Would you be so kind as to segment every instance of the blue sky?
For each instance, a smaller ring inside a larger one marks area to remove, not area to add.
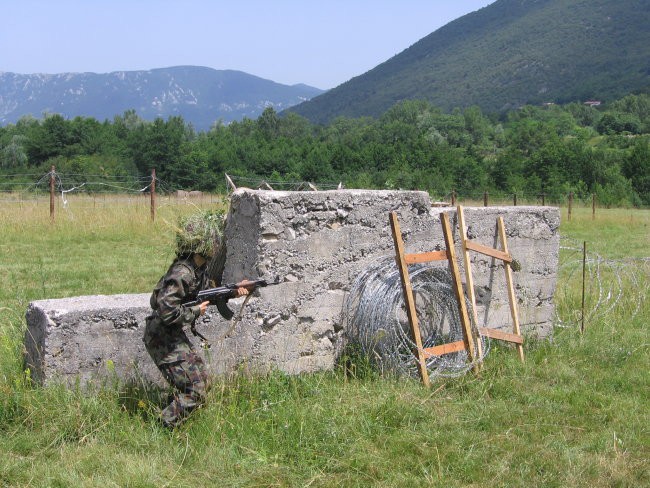
[[[0,37],[0,71],[28,74],[35,73],[87,72],[104,73],[115,71],[145,70],[180,65],[191,65],[237,70],[285,84],[305,83],[323,89],[332,88],[371,69],[452,20],[488,5],[495,0],[301,0],[175,0],[12,0],[2,2]]]

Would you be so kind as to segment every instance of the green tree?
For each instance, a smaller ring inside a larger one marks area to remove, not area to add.
[[[72,145],[73,139],[71,135],[70,124],[61,115],[57,114],[50,115],[48,114],[41,123],[30,127],[26,148],[30,165],[40,165],[49,159],[58,156],[73,154]]]
[[[26,165],[27,159],[27,155],[24,147],[26,139],[26,136],[18,134],[14,134],[11,138],[9,143],[2,149],[2,156],[0,160],[2,168],[17,168]]]
[[[489,170],[490,178],[494,183],[495,189],[501,191],[509,193],[521,192],[526,187],[525,178],[523,172],[525,166],[524,159],[519,151],[513,148],[511,148],[498,155],[494,163]]]
[[[293,112],[289,112],[287,115],[279,119],[278,132],[279,136],[296,141],[306,141],[307,139],[312,137],[312,129],[309,120]]]
[[[70,123],[70,133],[69,146],[71,146],[71,150],[67,151],[68,153],[85,154],[87,155],[96,154],[102,151],[104,142],[103,126],[96,119],[92,118],[75,117]]]
[[[280,127],[280,119],[275,111],[272,107],[267,107],[257,119],[257,126],[260,133],[265,140],[270,140],[278,136]]]
[[[181,150],[184,142],[188,141],[188,136],[182,117],[171,117],[166,121],[160,118],[155,119],[153,123],[139,127],[131,133],[130,148],[132,157],[140,174],[148,174],[154,167],[157,172],[157,176],[162,179],[168,179],[169,175],[178,174],[172,166],[180,164],[182,154]]]
[[[624,160],[622,166],[622,172],[624,176],[630,180],[632,186],[638,195],[641,201],[646,205],[650,204],[650,137],[646,136],[637,140],[629,154]]]

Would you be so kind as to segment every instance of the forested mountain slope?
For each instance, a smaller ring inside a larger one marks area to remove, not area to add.
[[[423,99],[446,110],[477,105],[485,112],[498,112],[526,104],[561,103],[591,99],[609,101],[631,93],[647,92],[650,86],[650,0],[498,0],[486,7],[449,23],[377,67],[311,100],[289,109],[315,122],[324,123],[338,116],[378,116],[402,99]]]

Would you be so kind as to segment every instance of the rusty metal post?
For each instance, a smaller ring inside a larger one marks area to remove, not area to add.
[[[582,290],[581,313],[581,328],[580,326],[581,333],[584,333],[585,327],[585,292],[586,270],[586,245],[587,247],[586,241],[583,241],[583,250],[582,273]]]

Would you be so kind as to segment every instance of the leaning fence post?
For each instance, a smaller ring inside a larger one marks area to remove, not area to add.
[[[55,180],[55,166],[52,164],[50,174],[50,215],[51,223],[54,223],[55,219],[55,200],[54,196]]]
[[[232,189],[232,191],[235,191],[237,188],[232,180],[227,173],[226,175],[225,173],[225,177],[226,181],[228,187],[228,184]]]
[[[155,200],[156,178],[156,173],[155,168],[152,169],[151,178],[150,194],[151,200],[151,219],[153,223],[155,220]]]

